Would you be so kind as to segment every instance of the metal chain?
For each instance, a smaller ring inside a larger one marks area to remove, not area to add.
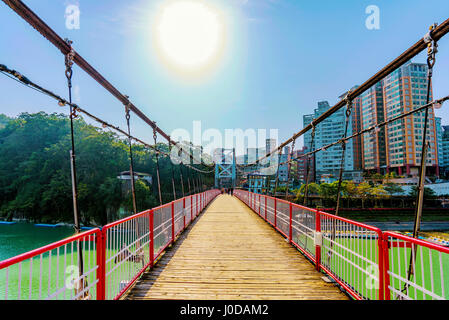
[[[346,118],[344,133],[344,134],[341,140],[342,154],[341,158],[340,167],[339,177],[337,191],[337,201],[336,206],[335,215],[339,215],[340,202],[341,194],[341,187],[345,162],[346,144],[348,141],[346,140],[349,123],[350,118],[352,110],[353,103],[349,96],[351,92],[351,90],[347,92],[346,99],[345,97],[347,107],[345,112]]]
[[[279,179],[279,174],[280,164],[281,160],[282,150],[279,150],[278,161],[278,165],[276,175],[275,183],[274,192],[273,196],[276,197],[277,190]]]
[[[129,147],[130,165],[130,171],[132,199],[133,210],[134,214],[137,214],[137,204],[136,200],[135,183],[134,171],[133,162],[133,157],[132,142],[130,128],[130,109],[128,104],[125,104],[125,116],[127,124],[128,140]],[[126,96],[124,96],[128,99],[130,97]]]
[[[181,184],[182,192],[183,197],[185,197],[184,182],[182,169],[183,165],[182,158],[181,160],[179,169],[180,171],[180,180]],[[178,152],[178,157],[180,158],[182,156],[182,152],[180,148]]]
[[[309,154],[308,158],[307,159],[306,176],[305,179],[306,179],[305,184],[304,197],[303,202],[304,206],[307,206],[308,196],[308,187],[309,183],[310,167],[311,158],[316,156],[313,154]],[[315,136],[315,132],[316,128],[312,120],[311,124],[312,128],[311,137],[310,150],[314,149],[313,148]]]
[[[421,160],[417,190],[417,195],[415,217],[413,235],[414,238],[418,238],[420,229],[424,199],[424,186],[426,171],[427,153],[431,146],[426,141],[428,122],[429,108],[425,108],[425,115],[422,141]],[[428,67],[427,84],[427,95],[426,104],[430,103],[431,90],[433,70],[436,60],[436,54],[438,51],[438,44],[433,38],[431,32],[437,27],[437,23],[429,27],[429,32],[425,35],[424,40],[427,44],[428,48],[427,53],[427,63]],[[415,272],[413,267],[415,263],[413,259],[416,259],[416,246],[414,246],[413,253],[411,254],[407,277],[408,281],[410,281],[411,277]],[[409,288],[409,282],[404,284],[402,291],[403,293]],[[397,299],[401,299],[399,295]]]
[[[341,190],[342,178],[344,169],[345,157],[346,145],[347,141],[346,139],[349,122],[352,110],[352,101],[349,97],[351,90],[349,90],[345,98],[347,107],[346,109],[345,116],[346,116],[345,127],[343,136],[341,140],[342,149],[342,153],[340,165],[339,179],[338,181],[336,207],[334,215],[339,216],[339,206],[341,194]],[[331,255],[332,257],[333,243],[335,242],[336,234],[336,220],[334,219],[332,223],[332,227],[330,248],[327,252],[328,263],[330,263]]]
[[[157,147],[157,135],[156,130],[157,129],[153,128],[153,136],[155,149],[156,155],[156,167],[157,175],[158,193],[159,197],[160,205],[162,205],[162,201],[161,188],[160,180],[159,163],[159,151]]]
[[[169,151],[170,157],[168,157],[168,159],[171,165],[171,173],[172,179],[171,177],[172,182],[173,194],[173,200],[176,200],[176,192],[174,176],[174,170],[173,163],[171,159],[171,152],[172,148],[171,139],[169,139]]]
[[[70,108],[70,120],[71,142],[70,158],[71,164],[71,171],[72,193],[74,213],[74,227],[77,234],[81,232],[79,212],[78,201],[78,189],[77,184],[76,163],[76,159],[74,135],[74,129],[73,120],[77,117],[76,110],[72,105],[72,81],[73,71],[72,69],[75,52],[72,46],[73,42],[68,39],[65,39],[66,43],[70,46],[70,51],[65,57],[65,73],[67,80],[69,98]],[[83,250],[81,242],[79,240],[77,244],[78,258],[78,271],[80,275],[84,274]],[[78,291],[82,292],[87,285],[87,279],[80,279],[79,287]],[[82,299],[90,297],[89,292],[85,291],[78,299]]]
[[[291,163],[293,162],[289,161],[288,162],[287,180],[286,185],[285,200],[289,199],[288,198],[289,186],[290,175],[291,167]],[[296,139],[292,141],[292,148],[290,154],[290,160],[293,158],[293,152],[295,147]],[[288,158],[287,160],[289,160]]]

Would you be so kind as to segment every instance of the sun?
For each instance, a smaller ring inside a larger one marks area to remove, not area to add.
[[[218,9],[211,6],[206,1],[198,0],[174,0],[163,4],[157,14],[155,30],[154,29],[156,45],[159,56],[172,67],[186,71],[199,71],[216,63],[223,50],[225,38],[224,25],[223,20]]]

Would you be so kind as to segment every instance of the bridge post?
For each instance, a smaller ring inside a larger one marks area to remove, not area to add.
[[[252,192],[250,193],[251,199],[251,209],[254,209],[254,197]]]
[[[315,244],[315,252],[316,266],[316,270],[320,272],[321,270],[321,248],[320,244]],[[316,233],[321,232],[321,228],[320,213],[318,209],[316,210],[315,221],[315,229]]]
[[[265,221],[267,218],[267,196],[265,196]]]
[[[277,225],[277,198],[274,198],[274,226],[276,229]]]
[[[291,245],[292,241],[292,203],[289,203],[289,242]]]
[[[106,265],[106,238],[105,233],[102,229],[101,231],[97,233],[96,242],[97,249],[96,253],[96,257],[98,266],[96,276],[98,280],[97,285],[97,300],[105,300],[105,291]]]
[[[191,224],[193,220],[193,196],[194,195],[190,196],[190,213],[191,217],[190,222]]]
[[[150,209],[149,216],[149,250],[150,268],[153,268],[154,262],[154,211]]]
[[[185,196],[183,199],[183,231],[186,227],[186,223],[185,214]]]
[[[196,198],[196,216],[200,215],[199,214],[199,196],[197,193]]]
[[[383,270],[378,273],[383,272],[383,276],[384,286],[383,284],[384,298],[385,300],[389,300],[391,299],[390,288],[389,289],[390,283],[390,277],[388,273],[389,269],[390,269],[389,260],[389,242],[388,235],[383,235],[382,243],[383,264]],[[381,286],[379,286],[380,290]]]
[[[175,238],[175,227],[174,210],[174,201],[172,201],[171,204],[171,218],[172,222],[171,229],[172,237],[172,241],[171,241],[173,245]]]
[[[261,216],[261,196],[259,193],[259,216]]]

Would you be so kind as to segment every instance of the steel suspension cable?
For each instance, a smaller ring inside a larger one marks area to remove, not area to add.
[[[346,118],[344,131],[342,139],[339,140],[341,144],[342,149],[342,153],[340,165],[339,177],[337,191],[336,207],[334,215],[339,216],[339,208],[341,189],[342,180],[345,162],[345,157],[346,147],[347,139],[346,141],[348,127],[352,109],[352,101],[349,97],[350,90],[345,99],[347,108],[345,114]],[[332,224],[332,229],[331,236],[330,247],[327,253],[328,263],[329,264],[331,259],[333,247],[336,237],[336,219],[333,219]]]
[[[172,140],[171,140],[170,136],[157,126],[155,121],[151,120],[131,102],[130,102],[128,98],[120,92],[78,53],[74,51],[70,44],[64,40],[52,29],[34,12],[20,0],[1,0],[7,5],[51,43],[65,56],[70,53],[73,53],[73,57],[72,61],[75,63],[124,105],[128,105],[130,110],[150,126],[165,139],[177,146],[179,144]],[[193,156],[189,154],[190,159],[195,160]],[[183,152],[187,154],[184,150]]]
[[[191,195],[192,194],[190,178],[191,174],[190,169],[191,168],[187,167],[187,173],[188,185],[189,195]]]
[[[349,123],[350,118],[352,110],[352,101],[349,97],[349,96],[350,90],[346,98],[347,102],[346,101],[347,108],[345,113],[346,117],[345,125],[344,134],[341,140],[342,155],[341,157],[340,164],[339,177],[337,189],[337,201],[336,205],[335,214],[337,217],[339,214],[340,203],[341,193],[341,188],[344,168],[345,164],[345,160],[346,148],[347,140],[346,140]]]
[[[291,161],[288,162],[287,177],[286,188],[285,197],[286,201],[288,198],[289,187],[290,175],[291,165]],[[296,140],[297,139],[293,140],[290,155],[290,160],[293,156],[293,152],[295,147]]]
[[[174,176],[174,168],[173,163],[170,156],[169,155],[168,159],[171,165],[171,179],[173,191],[173,200],[177,200],[176,195],[175,181]],[[171,150],[172,148],[171,143],[169,143],[169,153],[171,156]]]
[[[131,184],[132,200],[133,210],[134,214],[137,214],[137,205],[136,200],[135,185],[134,172],[133,161],[132,140],[130,137],[131,136],[130,131],[130,117],[129,106],[125,104],[125,116],[127,125],[128,137],[129,152],[130,162],[130,175],[131,181],[130,179]]]
[[[383,68],[351,92],[350,98],[353,100],[359,96],[384,78],[419,54],[428,47],[428,42],[423,37]],[[244,166],[250,166],[261,161],[265,158],[268,157],[276,151],[280,150],[291,142],[304,134],[308,131],[312,129],[312,125],[316,126],[320,123],[345,106],[345,100],[341,100],[313,121],[313,122],[297,132],[293,136],[282,143],[276,148],[259,159],[254,162]],[[431,32],[432,39],[437,41],[447,34],[449,31],[449,19],[446,20],[434,28]]]
[[[309,156],[321,151],[325,151],[329,148],[339,144],[343,141],[347,141],[363,134],[368,133],[374,130],[378,130],[381,126],[382,127],[413,114],[423,111],[427,108],[432,107],[437,105],[439,106],[445,102],[449,100],[449,96],[444,96],[443,98],[437,99],[427,104],[421,106],[412,110],[390,119],[383,122],[378,123],[372,126],[362,130],[352,135],[347,137],[346,139],[342,139],[319,148],[289,160],[281,163],[281,164],[285,164],[289,161],[295,161],[301,158]]]
[[[158,192],[160,205],[162,205],[161,184],[160,181],[159,158],[159,152],[157,146],[157,135],[156,130],[153,130],[153,134],[154,144],[156,148],[156,166],[157,182]]]
[[[72,192],[74,215],[74,225],[75,231],[78,235],[81,231],[79,214],[78,199],[78,193],[76,165],[76,157],[74,135],[74,120],[77,116],[76,112],[71,105],[70,108],[70,123],[71,145],[70,155],[71,171]],[[73,64],[74,52],[72,46],[72,41],[65,39],[65,40],[71,49],[65,56],[65,66],[66,68],[65,73],[67,80],[68,92],[69,98],[69,102],[72,103],[72,80],[73,72],[72,68]],[[78,271],[80,276],[84,275],[83,254],[81,241],[77,241],[78,265]],[[84,290],[86,278],[82,277],[80,280],[79,287],[80,290]]]
[[[127,125],[128,139],[129,150],[130,164],[130,180],[131,186],[133,211],[134,215],[137,214],[138,208],[137,209],[136,193],[135,186],[134,165],[132,145],[131,131],[130,120],[130,110],[128,105],[125,105],[125,117]],[[140,240],[139,222],[135,223],[135,231],[137,236],[137,240],[136,244],[137,248],[136,254],[142,255],[142,250]]]
[[[183,164],[181,161],[179,168],[180,172],[180,180],[182,193],[183,199],[185,196],[184,183],[183,178],[183,174],[182,170]]]
[[[427,130],[428,124],[429,108],[425,109],[423,134],[422,138],[421,159],[418,184],[417,187],[417,194],[415,216],[414,222],[413,237],[418,239],[421,223],[425,189],[424,185],[426,174],[427,153],[430,148],[427,141]],[[429,104],[431,99],[431,90],[433,70],[436,60],[436,54],[438,51],[438,46],[437,41],[433,39],[431,33],[437,27],[436,23],[429,28],[429,32],[425,38],[428,47],[427,54],[427,64],[428,68],[427,81],[427,90],[426,103]],[[414,245],[412,255],[411,253],[407,276],[408,282],[404,283],[404,287],[401,292],[404,292],[410,285],[411,276],[415,274],[414,268],[417,252],[417,246]]]
[[[276,197],[277,190],[279,179],[279,172],[282,153],[282,150],[280,150],[278,156],[278,165],[276,174],[275,183],[274,189],[273,196]]]
[[[196,178],[196,171],[193,170],[192,173],[192,179],[193,183],[194,193],[195,194],[198,192],[198,188]]]
[[[307,206],[308,196],[309,176],[310,165],[311,159],[312,156],[315,157],[314,155],[309,155],[307,158],[306,173],[306,175],[305,180],[306,178],[305,184],[304,197],[303,202],[304,206]],[[315,133],[316,128],[314,125],[312,126],[311,137],[310,150],[312,150],[314,145]],[[315,166],[314,169],[315,171]]]

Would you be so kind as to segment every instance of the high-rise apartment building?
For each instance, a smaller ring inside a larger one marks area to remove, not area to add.
[[[396,172],[400,175],[404,174],[409,175],[417,175],[421,161],[422,141],[424,122],[424,111],[423,111],[393,122],[387,125],[385,134],[386,140],[386,154],[387,170]],[[384,110],[385,118],[390,119],[401,114],[426,104],[427,84],[427,75],[428,69],[427,64],[409,62],[393,72],[383,80],[383,90]],[[426,140],[430,147],[427,154],[426,165],[428,174],[432,174],[439,175],[437,153],[437,143],[434,111],[430,107],[429,112]],[[432,100],[432,91],[430,96]]]
[[[449,126],[443,126],[442,140],[441,143],[441,160],[440,167],[444,168],[446,172],[449,166]]]
[[[346,118],[346,111],[345,107],[340,109],[317,125],[315,131],[314,148],[319,149],[341,139],[344,134]],[[328,175],[330,174],[337,178],[339,173],[342,154],[342,148],[340,144],[331,147],[325,150],[320,151],[315,154],[315,167],[317,180],[320,180],[321,175]],[[346,150],[344,162],[344,167],[345,175],[354,170],[354,162],[353,145],[352,142],[346,144]],[[310,115],[305,115],[303,118],[304,125],[309,124],[312,119],[316,119],[318,117],[330,108],[328,101],[318,102],[318,108],[314,110],[314,114]],[[309,131],[304,138],[304,143],[307,148],[310,144],[311,138],[311,134]],[[349,124],[347,134],[348,136],[352,134],[352,114],[349,119]]]
[[[290,147],[288,146],[284,147],[284,148],[280,157],[280,163],[286,163],[281,165],[279,165],[279,173],[278,171],[279,177],[279,182],[286,182],[288,178],[288,163],[285,162],[289,160],[290,158]]]
[[[442,147],[443,135],[443,130],[441,120],[443,120],[439,117],[435,117],[436,136],[437,142],[437,151],[438,165],[440,168],[443,167],[444,162],[443,159],[443,151]]]
[[[309,177],[309,182],[313,182],[314,172],[314,166],[313,159],[308,160],[308,157],[304,157],[303,155],[309,152],[309,149],[305,146],[302,147],[302,148],[293,152],[293,158],[295,158],[296,168],[296,173],[295,171],[296,176],[295,178],[301,183],[306,183],[307,167],[310,166],[308,171]]]
[[[360,96],[357,97],[352,100],[351,118],[352,132],[354,133],[360,131],[362,127],[361,114],[361,104],[362,100]],[[363,153],[362,136],[357,136],[353,138],[352,137],[351,141],[353,148],[353,162],[354,170],[361,170],[363,167]],[[339,97],[340,99],[344,99],[348,93],[346,92]],[[351,92],[360,86],[357,85],[351,88]]]
[[[270,139],[266,139],[266,153],[268,153],[272,151],[276,148],[276,139],[268,138]]]
[[[310,151],[308,152],[315,150],[315,143],[311,144],[312,143],[311,134],[311,130],[310,130],[303,135],[304,147],[308,149]],[[309,124],[314,120],[314,114],[309,114],[311,115],[303,115],[303,127],[305,127]],[[310,158],[311,167],[315,168],[315,160],[316,162],[315,154],[312,154]],[[314,170],[312,176],[309,181],[312,182],[316,182],[316,177],[315,172]]]
[[[386,173],[386,155],[385,132],[385,127],[380,127],[374,131],[366,133],[361,136],[361,140],[363,152],[361,152],[363,164],[362,168],[369,171],[380,173]],[[384,112],[383,89],[382,82],[379,82],[361,94],[361,115],[362,129],[366,129],[384,121]]]

